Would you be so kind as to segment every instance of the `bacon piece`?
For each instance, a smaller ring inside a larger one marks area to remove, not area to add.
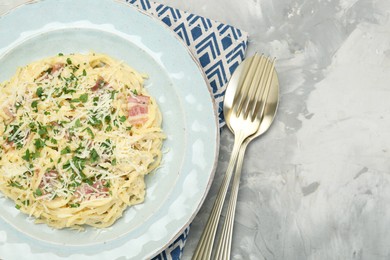
[[[15,147],[14,142],[12,141],[7,141],[2,144],[2,148],[6,151],[7,151]]]
[[[150,100],[150,98],[146,96],[141,95],[137,95],[133,97],[131,95],[128,99],[128,113],[128,118],[131,124],[142,124],[146,122],[148,118],[147,119],[148,111],[148,107]]]
[[[91,186],[96,189],[100,192],[107,192],[110,190],[105,186],[106,182],[103,180],[104,181],[100,180],[98,181],[97,181]]]
[[[55,63],[53,66],[46,70],[41,72],[41,74],[36,78],[41,80],[48,79],[49,77],[49,75],[53,75],[57,72],[61,70],[65,65],[64,63]]]
[[[5,114],[11,118],[15,117],[14,116],[14,115],[11,111],[9,107],[3,107],[3,112],[4,110]]]
[[[50,74],[54,74],[56,72],[60,70],[64,67],[64,63],[55,63],[52,68]]]
[[[49,198],[54,194],[56,186],[58,182],[59,173],[55,170],[51,170],[46,172],[45,172],[38,187],[39,187],[40,191],[41,191],[42,195],[37,198],[41,199],[44,199]],[[35,173],[37,174],[40,172],[37,169]]]
[[[41,181],[39,185],[39,188],[43,190],[42,191],[44,195],[45,193],[46,192],[42,189],[46,188],[51,187],[51,188],[55,185],[58,178],[58,172],[55,170],[51,170],[47,172],[43,175],[43,176]]]
[[[91,186],[87,184],[84,184],[82,185],[77,188],[75,193],[77,198],[84,197],[82,196],[86,197],[91,194],[95,193],[96,192],[94,188]]]
[[[106,197],[108,196],[109,189],[108,188],[104,186],[106,181],[102,181],[100,180],[95,182],[91,185],[85,183],[78,187],[75,192],[75,197],[81,200],[87,200],[91,199],[91,197],[97,198]]]
[[[99,76],[97,80],[95,85],[90,89],[93,91],[97,91],[99,89],[104,87],[108,85],[108,83],[104,81],[104,78],[100,76]]]
[[[59,123],[55,121],[51,121],[50,124],[50,125],[58,127],[61,125]]]

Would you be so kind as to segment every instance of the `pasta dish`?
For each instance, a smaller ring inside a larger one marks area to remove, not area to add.
[[[161,114],[154,98],[149,95],[144,87],[145,75],[140,74],[129,66],[106,55],[92,53],[65,55],[61,54],[35,62],[18,69],[16,73],[10,80],[0,84],[0,133],[2,137],[0,141],[0,191],[15,202],[15,207],[22,212],[34,217],[37,223],[45,223],[54,228],[81,228],[85,225],[101,228],[110,226],[121,216],[127,207],[144,201],[145,193],[144,176],[158,167],[161,161],[161,151],[164,134],[161,128]]]

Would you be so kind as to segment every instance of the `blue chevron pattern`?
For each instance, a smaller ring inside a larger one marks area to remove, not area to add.
[[[175,9],[171,7],[160,4],[160,5],[157,6],[156,10],[157,12],[159,17],[162,16],[169,16],[175,21],[179,20],[182,16],[181,12],[177,9]]]
[[[224,24],[220,24],[219,26],[218,24],[217,30],[218,30],[220,34],[225,34],[228,30],[231,33],[232,37],[233,38],[237,40],[238,39],[242,36],[241,30],[240,30],[229,25]]]
[[[150,2],[147,0],[129,0],[128,2],[131,4],[138,4],[138,2],[141,6],[141,9],[145,10],[149,10],[151,7]]]
[[[180,23],[175,29],[174,27],[174,32],[176,32],[177,33],[179,37],[181,37],[188,47],[189,46],[191,45],[190,37],[189,39],[188,31],[185,25],[186,24]]]
[[[199,16],[192,14],[190,14],[186,19],[188,23],[189,27],[190,26],[196,23],[200,23],[199,27],[200,26],[206,30],[207,30],[212,27],[212,21],[209,19]]]
[[[219,60],[221,61],[216,62],[215,64],[205,71],[207,77],[210,82],[211,85],[213,90],[213,93],[217,93],[219,86],[222,85],[226,84],[227,82],[226,72],[223,65],[223,61]]]
[[[226,57],[228,60],[229,67],[228,68],[230,72],[230,74],[234,74],[233,73],[236,68],[241,62],[244,58],[245,56],[245,52],[242,50],[244,50],[248,47],[247,46],[246,42],[241,42],[232,50],[226,55]]]
[[[198,55],[205,52],[206,51],[211,54],[213,59],[216,59],[221,53],[219,44],[219,40],[216,34],[210,34],[204,38],[203,39],[201,42],[195,45],[196,50]]]
[[[229,25],[221,23],[193,14],[188,13],[162,4],[147,0],[127,0],[127,2],[148,13],[159,19],[174,31],[183,41],[196,58],[203,69],[210,87],[213,93],[214,98],[218,111],[220,128],[225,124],[223,114],[223,102],[226,86],[232,74],[239,64],[243,61],[247,47],[247,33]],[[182,253],[189,230],[189,226],[167,249],[157,256],[152,260],[177,260],[181,258]]]

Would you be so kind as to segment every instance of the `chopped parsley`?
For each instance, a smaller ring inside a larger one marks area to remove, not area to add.
[[[32,160],[33,159],[34,160],[40,157],[40,155],[39,151],[37,151],[35,152],[31,155]]]
[[[7,138],[8,143],[14,143],[18,149],[22,148],[24,143],[25,134],[21,131],[20,132],[20,128],[22,124],[21,123],[18,125],[10,125],[10,131],[8,139]]]
[[[36,100],[32,102],[31,105],[31,106],[34,110],[36,113],[38,110],[38,101]]]
[[[71,150],[69,146],[66,146],[65,148],[61,150],[61,155],[67,154],[71,153]]]
[[[121,123],[122,121],[122,123],[126,121],[127,117],[126,119],[126,116],[121,116],[119,119]]]
[[[95,149],[93,148],[90,153],[90,159],[92,163],[97,162],[99,159],[100,158],[99,155]]]
[[[37,197],[44,195],[43,194],[40,188],[37,188],[34,193],[34,196]]]
[[[111,162],[112,165],[115,166],[117,165],[117,160],[115,157]]]
[[[38,134],[39,134],[41,138],[45,138],[48,134],[48,127],[46,126],[39,125],[39,127]]]
[[[37,128],[35,123],[34,122],[30,122],[29,125],[30,131],[33,132],[37,132]]]
[[[84,129],[83,132],[86,131],[87,131],[87,132],[91,137],[93,140],[95,137],[95,136],[93,132],[90,127],[88,127]]]
[[[115,96],[118,92],[119,94],[119,91],[113,90],[114,91],[110,91],[111,96],[110,97],[112,100],[115,99]]]
[[[31,154],[29,149],[27,149],[24,156],[22,156],[22,160],[23,159],[28,162],[29,162],[31,158]]]
[[[75,127],[78,128],[82,126],[80,119],[77,119],[75,122]]]
[[[68,205],[72,208],[76,208],[80,207],[80,203],[72,203],[74,204],[70,204]]]
[[[104,187],[109,188],[110,188],[111,184],[109,180],[107,181],[103,184]]]
[[[16,110],[17,110],[22,106],[21,102],[16,102],[15,105]]]
[[[19,188],[17,189],[22,189],[23,187],[19,182],[15,181],[12,181],[12,180],[8,182],[8,185],[12,187]]]
[[[38,87],[40,88],[37,88],[36,93],[37,96],[41,98],[44,92],[42,87]]]
[[[37,150],[38,150],[44,147],[45,146],[45,142],[41,139],[39,138],[35,140],[34,145]]]
[[[88,94],[86,93],[81,95],[80,95],[79,99],[82,103],[86,103],[88,100]]]
[[[89,124],[94,127],[100,128],[102,124],[102,121],[101,120],[97,118],[96,114],[93,114],[89,119],[88,124]]]

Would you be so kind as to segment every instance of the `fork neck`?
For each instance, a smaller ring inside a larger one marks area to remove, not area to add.
[[[242,143],[243,143],[248,136],[247,134],[242,131],[238,131],[234,133],[234,144],[233,151],[237,143],[238,147],[236,149],[240,148]]]

